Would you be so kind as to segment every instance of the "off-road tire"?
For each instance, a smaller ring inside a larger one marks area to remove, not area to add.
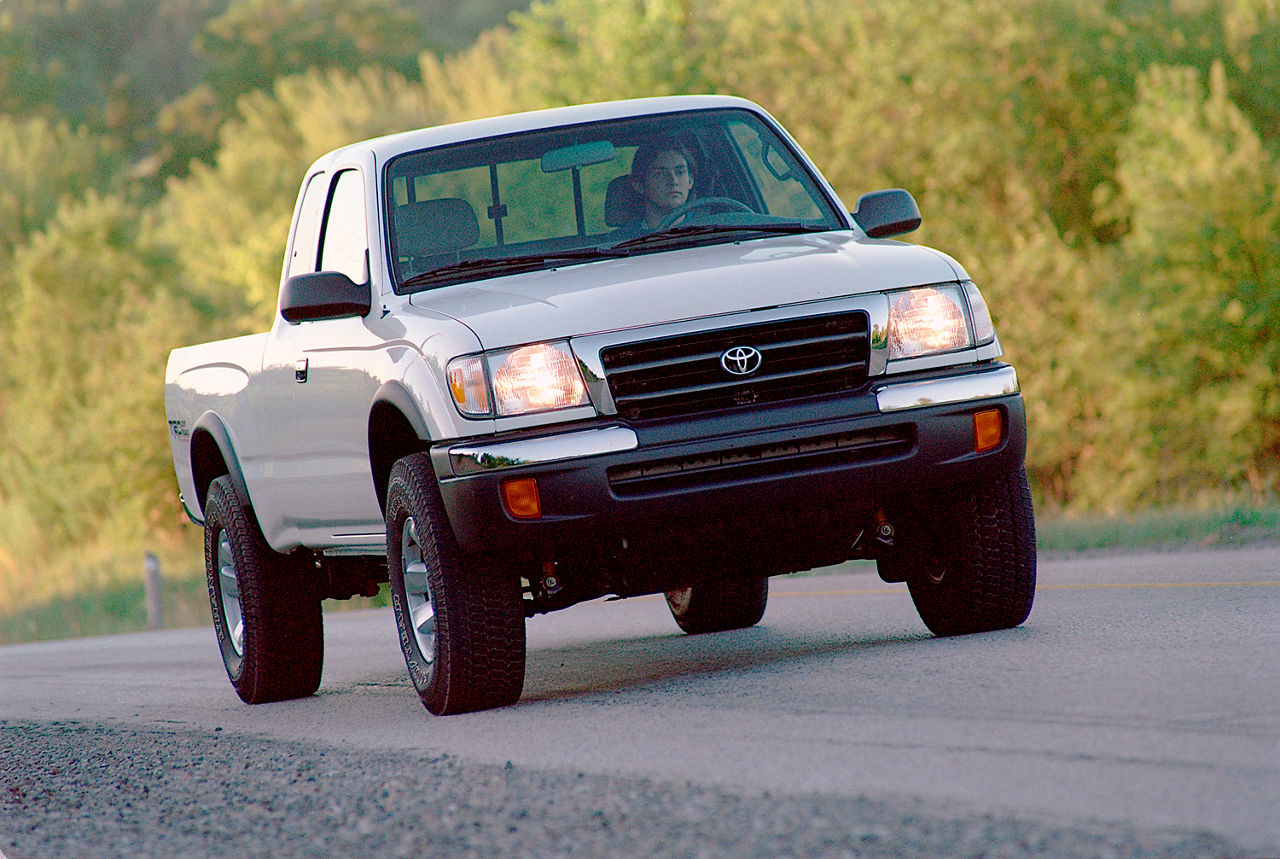
[[[518,579],[497,569],[465,564],[447,519],[428,455],[416,454],[401,459],[391,468],[387,496],[388,571],[398,635],[412,682],[426,709],[438,716],[506,706],[519,700],[523,685],[525,665],[525,633],[523,604]]]
[[[214,480],[208,492],[205,510],[205,568],[214,626],[227,674],[238,696],[246,703],[255,704],[311,696],[320,685],[323,659],[323,619],[320,593],[304,565],[294,558],[275,552],[265,542],[249,504],[238,494],[228,476]]]
[[[761,620],[766,609],[768,596],[768,577],[750,577],[720,579],[666,592],[665,598],[674,619],[681,630],[689,634],[711,633],[751,627]]]
[[[1027,620],[1034,598],[1036,582],[1036,559],[1034,515],[1025,470],[1021,467],[1000,477],[953,486],[919,507],[913,541],[890,563],[881,563],[887,578],[905,578],[922,621],[937,636],[953,636],[1015,627]]]

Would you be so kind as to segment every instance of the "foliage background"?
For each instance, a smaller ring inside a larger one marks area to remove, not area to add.
[[[1040,513],[1095,516],[1136,510],[1273,503],[1280,476],[1280,50],[1280,0],[795,0],[626,0],[414,0],[0,0],[0,356],[0,612],[137,575],[143,550],[156,551],[185,570],[200,564],[170,473],[161,388],[165,356],[172,346],[266,328],[273,308],[284,237],[300,174],[312,159],[343,142],[399,129],[558,104],[667,93],[722,92],[757,99],[789,128],[850,204],[865,190],[897,186],[913,191],[926,215],[917,240],[958,256],[983,287],[1028,401],[1032,484]]]

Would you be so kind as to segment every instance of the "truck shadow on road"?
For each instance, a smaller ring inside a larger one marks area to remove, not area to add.
[[[743,673],[759,674],[759,682],[768,683],[771,676],[803,670],[804,663],[861,660],[887,650],[915,651],[922,647],[953,643],[959,639],[939,639],[927,633],[879,636],[805,636],[780,633],[763,626],[750,629],[710,635],[677,637],[664,635],[586,643],[565,647],[529,651],[522,703],[545,702],[624,692],[658,684],[683,694],[686,683],[701,694],[717,688],[719,678],[737,685]]]

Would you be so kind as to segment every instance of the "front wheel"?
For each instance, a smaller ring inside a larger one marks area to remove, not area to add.
[[[753,626],[761,620],[766,609],[768,596],[768,577],[757,577],[720,579],[666,592],[665,597],[669,608],[680,629],[689,634],[696,634],[725,631]]]
[[[1016,627],[1025,621],[1031,611],[1036,585],[1036,556],[1034,515],[1025,469],[1019,468],[999,477],[960,485],[945,492],[922,513],[922,532],[933,532],[912,552],[909,568],[902,571],[921,619],[933,633],[942,637]]]
[[[323,656],[323,621],[321,599],[304,566],[291,557],[277,553],[266,544],[249,507],[241,499],[228,476],[214,480],[207,494],[205,529],[205,565],[213,621],[226,671],[235,691],[244,702],[254,704],[309,696],[317,690],[321,679]]]
[[[525,665],[525,633],[523,604],[518,579],[489,568],[465,565],[446,516],[428,456],[417,453],[399,460],[391,470],[387,498],[388,571],[398,634],[411,679],[425,707],[436,716],[487,709],[516,703],[522,691]]]

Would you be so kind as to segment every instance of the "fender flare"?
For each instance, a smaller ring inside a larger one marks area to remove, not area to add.
[[[374,489],[380,505],[385,511],[386,499],[386,480],[396,459],[412,452],[425,449],[433,437],[430,425],[417,399],[408,388],[398,381],[389,381],[380,387],[371,404],[369,414],[368,437],[371,475]]]
[[[373,398],[370,409],[371,413],[380,403],[394,407],[408,422],[419,439],[429,442],[432,437],[431,429],[416,398],[400,381],[387,381],[380,387]]]
[[[191,434],[190,466],[192,470],[192,479],[197,491],[193,506],[204,517],[204,506],[209,486],[222,473],[227,474],[243,504],[249,506],[249,492],[242,468],[236,455],[230,432],[219,415],[207,410],[194,424]],[[217,449],[226,470],[201,468],[205,458],[197,455],[196,447],[201,436],[209,437]]]

